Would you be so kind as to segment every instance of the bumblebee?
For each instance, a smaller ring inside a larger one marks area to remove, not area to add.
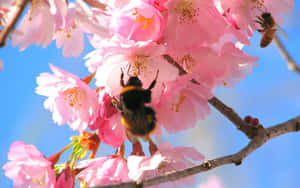
[[[267,47],[272,41],[274,39],[276,31],[277,31],[276,24],[276,23],[270,12],[265,12],[260,15],[262,16],[259,16],[257,21],[256,22],[260,24],[262,28],[263,29],[258,29],[258,33],[259,32],[263,34],[263,36],[260,42],[260,47],[263,48]]]
[[[136,136],[141,137],[146,137],[154,131],[156,126],[156,122],[155,111],[150,107],[144,105],[151,102],[151,89],[153,89],[156,83],[158,75],[158,70],[155,78],[147,89],[143,89],[141,80],[136,76],[131,76],[125,85],[124,82],[124,74],[122,70],[120,79],[120,83],[123,88],[120,94],[120,108],[122,116],[121,120],[127,131],[129,138]]]

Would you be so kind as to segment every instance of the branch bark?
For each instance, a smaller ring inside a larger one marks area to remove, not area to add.
[[[102,10],[106,10],[106,5],[96,0],[83,0],[83,1],[92,7],[97,8]]]
[[[288,69],[296,72],[299,74],[300,74],[300,68],[296,63],[292,57],[290,55],[280,40],[277,36],[275,36],[274,41],[274,43],[279,50],[280,53],[286,61],[287,63]]]
[[[230,164],[240,165],[244,159],[268,141],[276,137],[286,133],[300,131],[300,116],[297,117],[281,124],[276,125],[266,129],[261,125],[257,128],[247,124],[233,109],[225,105],[222,101],[215,97],[207,101],[225,116],[240,130],[246,135],[247,135],[250,140],[249,144],[238,152],[234,154],[210,160],[204,161],[202,164],[189,168],[167,173],[163,175],[152,178],[139,181],[135,181],[117,184],[97,186],[91,188],[131,188],[152,186],[171,181],[175,181],[182,178],[193,175],[203,172],[208,171],[223,165]],[[180,76],[188,73],[173,59],[168,55],[162,56],[171,64],[178,68]],[[201,84],[193,80],[190,81],[196,84]]]
[[[15,6],[16,6],[14,14],[11,17],[8,22],[6,26],[2,31],[0,34],[0,47],[4,47],[7,39],[9,35],[14,29],[16,24],[23,12],[27,5],[30,1],[31,0],[17,0]]]
[[[215,107],[215,108],[232,122],[236,127],[238,129],[248,136],[250,139],[257,135],[257,128],[254,127],[248,124],[231,108],[224,104],[221,100],[214,96],[209,100],[208,101],[211,105]],[[169,63],[174,66],[179,70],[179,75],[183,75],[188,73],[179,65],[179,63],[174,60],[171,56],[167,55],[163,55],[163,59],[164,57],[168,62]],[[196,84],[201,84],[193,80],[191,81]]]
[[[122,183],[118,184],[106,185],[91,187],[94,188],[136,188],[136,187],[140,188],[144,187],[157,185],[163,183],[171,181],[175,181],[182,178],[211,170],[218,167],[228,164],[240,165],[244,159],[268,141],[278,136],[291,132],[295,132],[300,131],[300,116],[292,119],[288,121],[271,127],[266,129],[262,127],[258,127],[257,135],[252,139],[248,145],[238,152],[234,154],[214,159],[205,161],[201,164],[193,167],[164,174],[164,175],[152,178],[139,181],[135,181]]]

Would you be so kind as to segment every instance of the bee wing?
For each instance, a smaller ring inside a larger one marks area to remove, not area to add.
[[[278,32],[280,36],[282,36],[287,39],[289,39],[288,35],[278,24],[276,27],[277,31],[280,31]]]

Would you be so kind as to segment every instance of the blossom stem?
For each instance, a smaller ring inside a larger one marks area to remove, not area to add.
[[[212,98],[207,101],[213,106],[221,113],[231,121],[236,127],[238,129],[247,135],[250,139],[254,137],[257,133],[257,128],[254,127],[247,124],[233,109],[224,104],[221,100],[214,96]],[[163,59],[164,57],[167,61],[169,63],[176,67],[179,71],[179,75],[183,75],[188,73],[181,67],[179,63],[174,60],[171,56],[167,55],[163,55]],[[195,80],[191,80],[192,83],[196,84],[200,84]]]
[[[4,47],[7,39],[10,33],[13,31],[16,24],[23,12],[27,5],[30,1],[31,0],[17,0],[16,3],[15,8],[16,6],[14,13],[11,17],[6,26],[2,31],[0,34],[0,47]]]
[[[95,186],[90,188],[131,188],[152,186],[167,182],[174,181],[178,180],[178,179],[186,177],[211,170],[218,167],[228,164],[240,165],[244,159],[267,142],[272,139],[276,137],[287,133],[300,131],[300,116],[297,117],[283,123],[270,127],[266,129],[259,129],[258,134],[251,140],[249,144],[237,153],[210,160],[205,161],[201,164],[193,167],[164,174],[164,175],[142,180],[110,185]]]
[[[74,145],[74,142],[72,142],[69,144],[60,151],[61,154],[65,152],[67,150]]]
[[[95,72],[81,79],[81,80],[87,84],[88,86],[90,84],[96,73],[96,70]]]
[[[115,155],[119,156],[124,157],[125,151],[125,146],[124,141],[121,146],[117,148]]]
[[[71,143],[65,147],[60,151],[57,153],[53,154],[49,157],[48,158],[49,161],[51,161],[53,166],[57,163],[60,158],[61,155],[72,146],[73,146],[74,142]]]

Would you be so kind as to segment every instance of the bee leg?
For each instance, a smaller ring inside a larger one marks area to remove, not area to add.
[[[157,145],[155,144],[149,136],[147,136],[147,137],[149,144],[149,151],[151,155],[154,155],[158,149]]]
[[[266,30],[263,29],[257,29],[258,32],[262,33]]]
[[[265,20],[261,17],[259,16],[257,17],[259,21],[263,22]]]
[[[123,111],[123,109],[121,103],[114,98],[113,97],[111,101],[113,106],[119,111]]]
[[[119,157],[117,156],[120,156],[124,157],[125,150],[125,146],[124,141],[121,146],[117,148],[115,155],[115,156]]]
[[[258,20],[255,21],[255,22],[261,25],[264,25],[264,23]]]
[[[125,87],[124,80],[124,73],[122,69],[121,70],[120,83],[122,87]]]
[[[132,143],[132,150],[131,155],[144,156],[145,156],[145,153],[143,151],[142,146],[138,139],[134,137],[131,137],[130,140]]]
[[[159,70],[157,70],[156,76],[154,80],[152,82],[147,90],[151,90],[155,85],[158,77]]]

